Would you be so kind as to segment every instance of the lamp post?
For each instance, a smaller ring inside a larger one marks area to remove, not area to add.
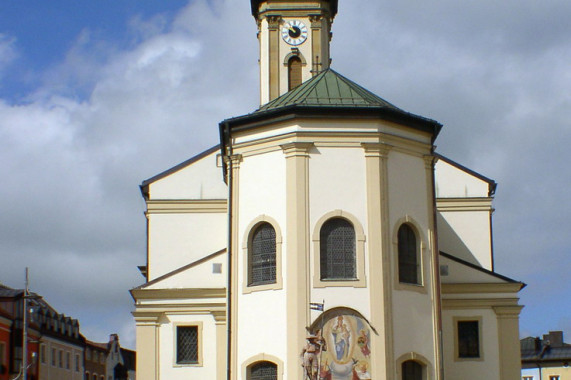
[[[35,298],[39,298],[36,296],[30,296],[29,291],[29,284],[28,267],[26,267],[25,272],[25,286],[23,298],[23,331],[22,354],[22,362],[21,366],[20,373],[14,380],[20,379],[27,380],[27,371],[35,362],[28,364],[28,311],[28,299]],[[35,360],[35,353],[33,353],[33,357]]]

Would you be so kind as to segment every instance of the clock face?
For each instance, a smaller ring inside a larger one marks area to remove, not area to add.
[[[294,21],[289,21],[284,24],[281,31],[283,40],[290,45],[297,46],[301,44],[306,41],[308,35],[308,31],[306,26],[302,22],[297,20],[292,20]]]

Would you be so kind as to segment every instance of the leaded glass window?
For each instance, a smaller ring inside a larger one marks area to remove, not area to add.
[[[277,380],[277,367],[274,363],[268,362],[260,362],[255,364],[251,366],[249,380]]]
[[[177,354],[176,352],[177,361],[176,359],[177,364],[198,364],[198,326],[177,326]]]
[[[405,361],[402,365],[402,380],[422,380],[422,365],[415,361],[409,360],[410,361]]]
[[[417,241],[415,233],[411,227],[407,224],[403,224],[398,231],[398,257],[399,279],[399,283],[418,284],[420,283],[419,276],[419,270],[417,248]]]
[[[255,285],[267,284],[276,282],[276,233],[274,228],[268,223],[263,223],[258,225],[252,234],[249,256],[250,256],[248,285],[252,286]]]
[[[356,256],[355,233],[353,225],[345,219],[341,218],[333,218],[324,223],[320,231],[320,275],[322,280],[331,280],[356,279]]]
[[[458,330],[458,356],[461,358],[480,358],[479,343],[479,321],[459,321],[457,326]]]

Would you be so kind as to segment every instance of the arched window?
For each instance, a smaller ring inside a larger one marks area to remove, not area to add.
[[[345,219],[341,218],[333,218],[324,223],[320,231],[320,272],[322,280],[351,279],[356,279],[356,256],[355,233],[353,225]]]
[[[409,360],[402,363],[402,380],[422,380],[422,365],[414,360]]]
[[[288,62],[288,91],[294,89],[302,83],[302,62],[300,58],[294,55]]]
[[[419,261],[416,234],[409,224],[402,224],[398,231],[398,258],[399,282],[411,284],[420,284],[420,280]]]
[[[265,222],[256,227],[251,236],[251,240],[249,252],[249,261],[248,286],[276,283],[276,233],[271,224]]]
[[[250,368],[248,380],[277,380],[277,365],[271,362],[264,361],[253,364]]]

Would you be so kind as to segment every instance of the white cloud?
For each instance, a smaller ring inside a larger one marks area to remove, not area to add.
[[[23,105],[11,105],[0,99],[0,163],[2,211],[0,217],[1,281],[14,287],[22,283],[23,265],[32,267],[32,285],[62,312],[79,319],[90,340],[106,340],[109,333],[120,331],[123,343],[133,341],[134,324],[129,314],[132,302],[127,290],[143,281],[135,269],[145,261],[144,205],[137,187],[140,182],[217,143],[219,120],[253,111],[258,101],[258,48],[255,23],[246,0],[198,0],[181,10],[171,23],[160,14],[149,19],[133,18],[129,25],[134,39],[126,49],[85,29],[59,65],[44,73],[43,80]],[[342,1],[333,29],[333,68],[405,110],[430,117],[445,124],[438,141],[439,151],[499,181],[495,222],[496,258],[500,271],[530,284],[525,303],[554,286],[571,286],[562,269],[551,278],[535,280],[534,273],[552,271],[566,261],[570,207],[564,202],[571,180],[565,174],[568,154],[571,75],[567,67],[571,57],[570,47],[560,33],[569,35],[569,23],[561,23],[561,15],[569,15],[568,3],[553,2],[539,10],[528,0],[519,8],[512,3],[473,2],[461,7],[450,1],[424,6],[357,0],[353,2]],[[17,57],[14,38],[0,34],[0,76]],[[538,319],[526,313],[522,322],[527,332]],[[553,21],[539,29],[540,15]],[[522,33],[527,30],[539,30],[534,37],[526,32],[527,44]],[[520,15],[504,18],[516,8]]]
[[[0,80],[8,66],[16,60],[18,56],[18,52],[16,46],[16,40],[14,37],[1,33],[0,34]]]

